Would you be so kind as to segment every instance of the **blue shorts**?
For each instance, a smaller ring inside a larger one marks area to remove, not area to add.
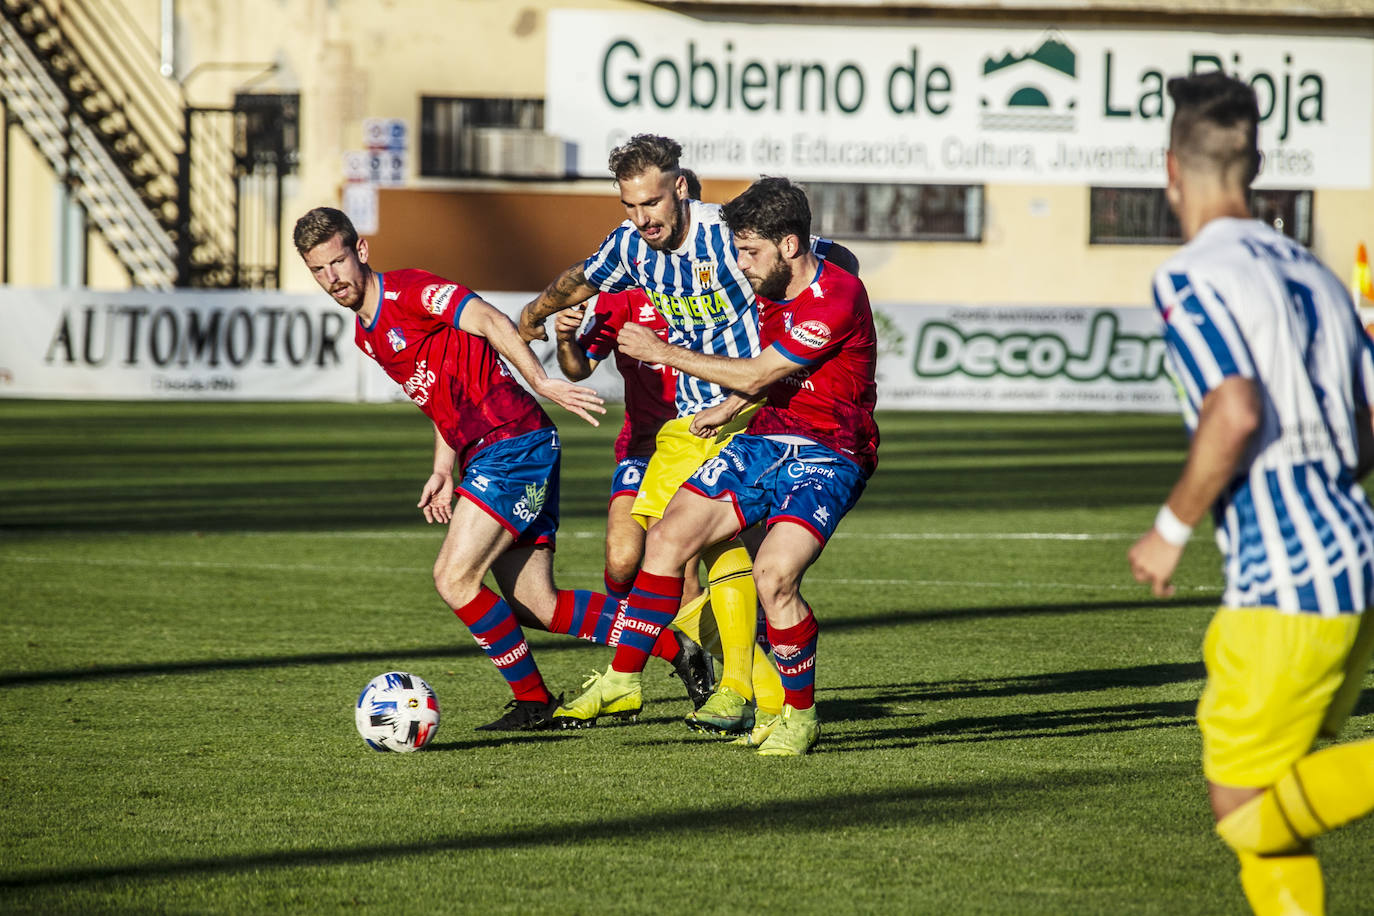
[[[648,456],[636,457],[632,456],[624,459],[618,463],[611,481],[610,496],[611,501],[619,497],[628,495],[633,496],[639,492],[649,461]]]
[[[682,486],[709,498],[731,500],[736,510],[741,530],[765,519],[769,525],[788,520],[807,528],[823,545],[828,541],[842,517],[855,505],[867,482],[858,465],[828,447],[817,444],[795,445],[756,435],[738,434],[723,448],[719,455],[706,461]]]
[[[515,537],[517,546],[553,545],[558,524],[559,484],[561,452],[556,428],[546,428],[499,441],[479,450],[470,460],[458,488],[463,495],[485,511]]]

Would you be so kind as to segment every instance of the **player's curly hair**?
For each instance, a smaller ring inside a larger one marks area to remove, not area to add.
[[[803,189],[786,178],[765,176],[757,180],[747,189],[722,207],[721,216],[733,234],[749,233],[776,243],[789,235],[796,235],[804,245],[810,242],[811,213],[807,197]]]
[[[652,167],[675,177],[681,172],[680,160],[682,149],[677,141],[659,135],[647,134],[637,134],[621,145],[613,149],[609,155],[608,166],[618,182],[639,176]]]
[[[338,209],[327,207],[318,207],[311,210],[297,220],[293,232],[293,241],[299,254],[303,257],[312,249],[331,240],[336,235],[341,235],[344,247],[348,250],[357,246],[358,234],[349,217]]]
[[[1228,178],[1238,178],[1247,188],[1258,174],[1261,161],[1257,134],[1260,117],[1256,95],[1250,85],[1218,70],[1169,79],[1167,91],[1175,107],[1170,134],[1171,149],[1188,167],[1218,172]]]

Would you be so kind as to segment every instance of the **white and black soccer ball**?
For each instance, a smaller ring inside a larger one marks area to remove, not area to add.
[[[378,676],[368,683],[359,696],[355,707],[355,721],[358,732],[369,747],[378,751],[410,752],[423,749],[432,739],[439,726],[440,712],[436,694],[422,678],[405,672],[389,672]]]

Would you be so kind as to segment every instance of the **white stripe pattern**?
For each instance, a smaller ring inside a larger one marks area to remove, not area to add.
[[[1374,599],[1374,511],[1353,475],[1358,462],[1356,412],[1369,404],[1374,376],[1374,351],[1342,283],[1304,248],[1256,220],[1220,219],[1213,221],[1159,269],[1154,278],[1154,300],[1164,322],[1165,338],[1185,420],[1193,432],[1205,397],[1228,377],[1252,378],[1262,399],[1262,424],[1239,475],[1214,507],[1218,543],[1225,559],[1227,587],[1222,603],[1237,606],[1273,606],[1285,611],[1331,615],[1363,611]]]

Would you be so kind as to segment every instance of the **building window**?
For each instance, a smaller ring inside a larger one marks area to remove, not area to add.
[[[562,141],[544,133],[544,101],[540,99],[516,98],[463,98],[423,96],[421,101],[420,152],[420,175],[426,177],[562,178],[566,175],[567,155]]]
[[[831,238],[895,241],[904,240],[937,241],[981,241],[983,228],[983,189],[981,185],[953,185],[804,182],[812,211],[813,232]]]
[[[1092,187],[1090,195],[1090,244],[1176,244],[1182,241],[1181,229],[1168,204],[1163,189]],[[1249,203],[1253,215],[1303,245],[1310,245],[1312,228],[1312,192],[1308,190],[1265,190],[1251,190]]]

